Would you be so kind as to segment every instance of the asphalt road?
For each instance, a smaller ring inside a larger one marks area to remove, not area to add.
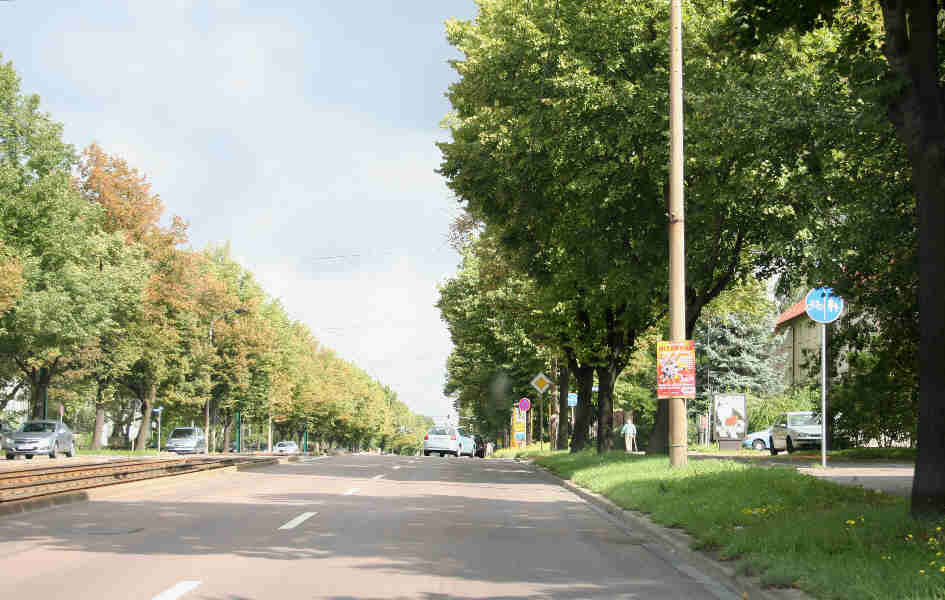
[[[515,461],[363,455],[317,459],[146,487],[131,486],[99,500],[0,518],[0,598],[125,600],[330,598],[335,599],[415,598],[429,600],[452,598],[688,598],[731,598],[735,596],[688,566],[678,564],[641,532],[626,531],[568,491]]]

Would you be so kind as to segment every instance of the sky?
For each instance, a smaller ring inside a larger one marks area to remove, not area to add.
[[[459,55],[445,40],[444,20],[476,16],[474,0],[395,0],[268,2],[217,1],[45,2],[16,0],[0,2],[2,61],[11,61],[22,80],[22,92],[41,96],[41,108],[64,125],[64,138],[79,150],[94,141],[146,174],[170,214],[187,220],[193,248],[229,242],[234,258],[251,271],[270,295],[281,300],[292,317],[307,324],[320,341],[394,390],[413,411],[435,417],[452,413],[451,401],[443,396],[446,361],[452,344],[436,307],[437,284],[454,275],[460,258],[447,244],[448,226],[458,213],[457,205],[439,174],[440,154],[434,143],[448,138],[440,123],[450,109],[444,94],[456,75],[447,62]]]

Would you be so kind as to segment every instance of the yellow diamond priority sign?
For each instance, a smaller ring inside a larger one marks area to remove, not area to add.
[[[540,392],[545,392],[551,385],[551,381],[544,373],[540,373],[531,380],[531,385]]]

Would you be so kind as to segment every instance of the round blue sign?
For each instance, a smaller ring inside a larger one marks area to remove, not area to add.
[[[568,402],[568,406],[571,407],[576,406],[578,401],[578,394],[576,393],[569,393],[567,398]]]
[[[805,301],[805,306],[808,316],[813,320],[820,323],[830,323],[836,320],[842,312],[844,307],[844,302],[842,298],[833,294],[833,289],[826,287],[822,287],[811,290],[807,295]]]

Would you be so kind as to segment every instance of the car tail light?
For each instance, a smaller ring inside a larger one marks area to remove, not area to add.
[[[426,434],[424,438],[424,440],[429,440],[429,434]]]
[[[455,441],[457,439],[456,435],[451,435],[450,439]]]

